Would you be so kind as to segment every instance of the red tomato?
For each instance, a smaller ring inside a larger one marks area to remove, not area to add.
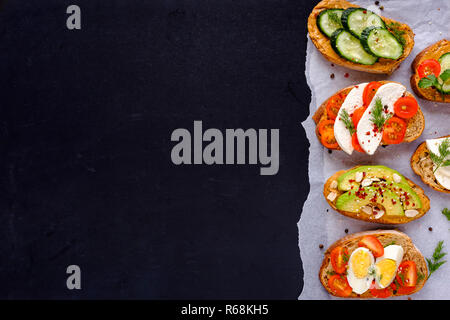
[[[347,264],[348,264],[348,258],[349,256],[347,248],[346,248],[339,246],[334,248],[331,252],[331,262],[333,269],[336,273],[341,274],[345,273]]]
[[[359,247],[365,247],[369,249],[372,253],[374,257],[379,257],[383,256],[384,252],[384,248],[379,240],[375,237],[370,235],[367,235],[362,237],[358,244]]]
[[[339,146],[335,138],[334,133],[333,131],[325,131],[321,136],[321,142],[326,148],[331,149],[338,149]]]
[[[366,109],[365,107],[358,107],[353,113],[352,117],[352,121],[354,125],[355,129],[356,129],[358,124]]]
[[[410,96],[406,96],[408,97],[404,97],[400,98],[395,102],[394,107],[395,114],[399,117],[405,119],[409,119],[411,118],[417,113],[418,109],[418,104],[415,98],[414,98]]]
[[[319,123],[318,128],[319,133],[321,142],[326,148],[331,149],[337,149],[339,146],[335,139],[334,132],[334,120],[324,120]]]
[[[378,82],[374,81],[375,82],[370,82],[365,88],[363,94],[363,103],[365,107],[369,106],[370,102],[372,101],[373,97],[378,89],[382,84]]]
[[[398,269],[396,277],[397,282],[402,286],[400,287],[415,287],[417,283],[417,270],[415,262],[410,260],[406,260],[401,263]]]
[[[437,77],[439,77],[441,70],[441,66],[439,62],[437,60],[433,59],[427,59],[429,60],[424,60],[419,66],[417,72],[418,70],[419,77],[422,78],[426,77],[429,75],[433,74]]]
[[[370,288],[370,293],[376,298],[387,298],[391,296],[392,294],[390,287],[388,287],[384,289],[376,289],[375,284],[375,280],[372,284],[372,285]]]
[[[331,289],[335,294],[336,295],[340,297],[347,297],[351,295],[352,291],[352,289],[348,283],[347,278],[346,276],[340,275],[334,275],[329,279],[328,284]]]
[[[412,293],[416,290],[416,289],[415,285],[414,287],[408,287],[400,286],[397,290],[397,294],[402,295],[408,295]]]
[[[383,131],[383,139],[384,143],[389,144],[398,144],[402,142],[404,138],[406,131],[407,125],[405,121],[399,118],[394,116],[395,117],[392,117],[385,123]]]
[[[339,110],[343,103],[347,95],[347,93],[342,93],[342,92],[335,95],[328,100],[326,107],[327,115],[329,119],[334,120],[335,120],[339,111]]]
[[[353,132],[352,139],[352,145],[353,147],[356,151],[364,153],[364,151],[360,145],[358,140],[356,132],[354,134]]]

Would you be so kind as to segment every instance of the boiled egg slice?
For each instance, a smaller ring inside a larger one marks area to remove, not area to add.
[[[364,90],[368,83],[363,83],[353,87],[351,91],[349,92],[339,110],[334,126],[334,133],[336,141],[339,145],[341,149],[345,152],[350,155],[353,153],[354,148],[352,144],[352,137],[348,129],[342,119],[345,109],[350,117],[354,112],[355,110],[363,105],[363,94]]]
[[[362,247],[355,249],[351,255],[349,259],[347,274],[347,279],[349,284],[353,291],[358,294],[362,294],[368,290],[373,282],[373,278],[374,258],[372,254],[369,249]]]
[[[383,289],[389,286],[393,281],[396,275],[399,266],[403,259],[404,251],[402,247],[398,245],[389,245],[384,248],[384,255],[378,258],[377,259],[375,265],[375,275],[376,287],[379,289]]]
[[[448,190],[450,190],[450,166],[445,167],[441,165],[434,173],[436,179],[442,186]],[[426,144],[429,151],[433,152],[435,154],[439,155],[439,147],[441,144],[446,138],[440,138],[438,139],[432,139],[426,140]],[[449,156],[444,160],[450,160],[450,156]],[[436,169],[436,165],[434,165],[434,169]]]

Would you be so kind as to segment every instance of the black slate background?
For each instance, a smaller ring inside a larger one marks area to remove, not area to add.
[[[55,1],[10,0],[1,2],[0,22],[0,298],[52,299],[56,298],[235,299],[297,299],[303,285],[296,224],[309,189],[307,174],[308,142],[300,122],[307,118],[310,95],[304,76],[306,40],[306,20],[313,2],[296,0],[188,1],[99,0]],[[202,120],[204,128],[280,128],[280,170],[276,176],[259,176],[259,166],[174,166],[170,159],[172,130],[181,127],[192,130],[193,120]],[[82,8],[82,31],[69,31],[66,27],[66,7],[76,3]],[[82,271],[82,291],[66,290],[66,266],[78,264]]]

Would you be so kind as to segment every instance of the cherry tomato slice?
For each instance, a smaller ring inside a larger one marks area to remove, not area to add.
[[[406,131],[407,125],[405,121],[395,116],[391,118],[385,123],[383,130],[383,140],[385,144],[398,144],[402,142],[404,138]]]
[[[392,294],[390,287],[388,287],[384,289],[376,289],[375,284],[375,280],[369,290],[371,294],[376,298],[387,298],[391,296]]]
[[[331,289],[335,294],[336,295],[340,297],[347,297],[351,295],[352,291],[352,289],[348,283],[347,278],[346,276],[340,275],[335,275],[331,276],[328,282],[328,284]]]
[[[415,262],[410,260],[406,260],[401,263],[398,269],[396,277],[397,282],[399,283],[401,287],[415,287],[417,283],[417,270]]]
[[[441,66],[439,62],[437,60],[433,59],[427,59],[429,60],[424,60],[419,66],[417,72],[418,70],[419,77],[422,78],[426,77],[429,75],[433,74],[437,77],[439,77],[441,70]]]
[[[374,81],[375,82],[370,82],[365,88],[363,92],[363,103],[365,107],[369,106],[370,102],[372,101],[373,97],[378,89],[382,84],[378,82]]]
[[[384,248],[379,240],[375,237],[370,235],[367,235],[362,237],[358,244],[359,247],[365,247],[369,249],[372,253],[374,257],[379,257],[383,256],[384,252]]]
[[[329,119],[334,120],[335,120],[340,109],[347,95],[347,93],[338,93],[329,99],[326,106],[327,115]]]
[[[331,149],[337,149],[339,146],[335,138],[334,133],[333,131],[327,130],[326,132],[325,130],[321,136],[321,142],[326,148]]]
[[[354,134],[353,132],[352,139],[352,145],[355,150],[359,152],[363,153],[365,152],[360,145],[358,140],[356,132]]]
[[[333,269],[336,273],[341,274],[345,273],[347,264],[348,264],[348,258],[349,256],[347,248],[341,247],[343,246],[338,246],[332,250],[330,255],[331,257],[331,262]]]
[[[396,115],[401,118],[405,119],[409,119],[411,118],[417,113],[418,109],[418,104],[415,98],[411,97],[412,96],[408,96],[406,97],[402,97],[397,100],[394,105],[394,110]]]
[[[325,132],[328,131],[333,131],[334,133],[334,125],[335,121],[333,120],[323,120],[319,122],[318,127],[319,134],[321,135]]]
[[[360,107],[354,110],[352,117],[352,121],[354,125],[355,129],[356,129],[361,118],[366,110],[366,108],[364,107]]]
[[[402,295],[408,295],[412,293],[416,290],[416,289],[415,285],[414,287],[408,287],[400,286],[397,290],[397,294]]]

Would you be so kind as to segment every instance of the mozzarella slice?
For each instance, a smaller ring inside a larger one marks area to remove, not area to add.
[[[379,87],[370,104],[364,113],[357,127],[357,136],[361,147],[368,155],[373,155],[379,146],[382,139],[382,130],[375,130],[375,125],[371,120],[372,116],[372,112],[375,106],[377,98],[381,99],[384,108],[387,106],[385,116],[394,113],[394,104],[399,98],[403,96],[407,89],[403,85],[396,83],[387,83]]]
[[[363,83],[356,86],[349,92],[340,109],[337,116],[334,126],[334,132],[335,138],[341,149],[345,152],[350,155],[352,154],[354,149],[352,143],[352,137],[349,131],[342,120],[343,111],[346,110],[349,115],[351,116],[355,110],[363,105],[363,94],[364,90],[368,83]]]
[[[442,186],[448,190],[450,190],[450,166],[446,166],[448,167],[440,167],[440,168],[436,170],[434,174],[436,179]],[[435,154],[439,155],[439,148],[440,144],[447,138],[440,138],[438,139],[432,139],[426,140],[426,144],[429,151],[433,152]],[[446,159],[446,160],[450,160],[450,156],[449,155]],[[435,170],[435,165],[434,168]]]

